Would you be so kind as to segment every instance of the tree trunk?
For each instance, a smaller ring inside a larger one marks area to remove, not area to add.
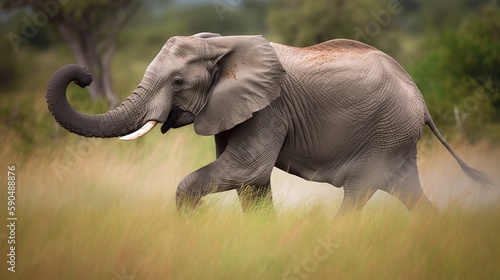
[[[118,104],[119,100],[116,94],[113,89],[112,85],[111,70],[112,59],[115,52],[115,45],[111,43],[107,48],[103,56],[102,61],[102,67],[101,71],[102,79],[102,84],[105,95],[109,103],[109,109],[114,109]]]
[[[102,55],[98,50],[98,45],[90,36],[90,34],[85,34],[85,32],[79,32],[75,34],[69,24],[59,24],[59,32],[70,48],[70,49],[76,58],[78,64],[82,65],[90,71],[93,75],[93,80],[91,84],[88,88],[88,91],[92,100],[96,100],[100,96],[107,98],[109,109],[114,109],[118,104],[118,98],[112,87],[111,74],[111,67],[112,59],[115,49],[114,44],[106,45]]]

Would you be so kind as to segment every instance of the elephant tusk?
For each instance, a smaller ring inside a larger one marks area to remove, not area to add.
[[[127,140],[125,141],[131,140],[135,140],[143,136],[152,130],[157,124],[157,122],[155,121],[148,121],[146,124],[136,131],[130,134],[123,136],[118,139],[123,140]]]

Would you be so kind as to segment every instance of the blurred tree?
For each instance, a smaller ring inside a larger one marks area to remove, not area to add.
[[[319,0],[315,1],[299,0],[276,0],[275,4],[268,14],[268,22],[274,32],[278,33],[281,36],[285,43],[297,46],[302,46],[311,45],[335,38],[348,38],[355,39],[372,44],[377,40],[381,30],[389,27],[392,21],[392,17],[402,11],[402,7],[399,1],[389,0],[363,0],[359,1],[337,0]]]
[[[490,125],[500,122],[500,11],[494,2],[477,9],[463,18],[457,26],[448,26],[434,36],[430,36],[425,42],[426,51],[412,70],[412,75],[425,96],[432,114],[438,123],[448,126],[452,125],[471,140],[479,138],[485,134],[491,134],[493,130]]]
[[[266,27],[265,20],[262,16],[270,4],[266,1],[247,0],[238,2],[239,4],[226,7],[227,10],[218,10],[222,8],[217,6],[219,2],[207,3],[209,4],[201,3],[197,5],[185,6],[180,6],[174,9],[169,10],[165,16],[171,22],[176,22],[171,26],[179,25],[179,32],[185,32],[185,36],[204,31],[216,32],[225,35],[260,34],[265,32]],[[227,3],[221,0],[221,3]],[[231,1],[226,2],[231,3]]]
[[[49,23],[56,27],[58,32],[69,47],[79,64],[83,65],[93,73],[93,82],[88,88],[91,98],[94,100],[100,96],[105,96],[109,103],[109,108],[114,108],[118,103],[118,98],[113,89],[110,72],[112,60],[116,47],[117,36],[136,11],[141,1],[137,0],[120,0],[114,1],[96,0],[82,1],[52,0],[4,0],[0,5],[0,10],[9,11],[21,8],[29,8],[32,12],[32,18],[22,17],[23,25],[21,35],[11,32],[7,35],[15,50],[22,44],[26,44],[38,33],[38,29]]]
[[[8,42],[4,40],[0,40],[0,53],[3,55],[0,55],[0,85],[2,85],[2,89],[12,85],[16,79],[18,75],[18,67],[14,58],[15,58],[12,48]]]
[[[432,0],[421,0],[417,1],[413,1],[417,8],[415,11],[417,15],[419,27],[426,32],[442,32],[443,28],[453,28],[461,24],[462,20],[472,12],[475,12],[479,8],[493,1],[490,0],[442,0],[438,1]]]
[[[489,78],[496,82],[497,90],[500,90],[498,84],[500,81],[500,11],[496,4],[490,4],[479,9],[479,11],[466,18],[461,25],[448,44],[449,50],[450,62],[458,64],[455,70],[458,76],[468,76],[477,79],[483,79]],[[497,108],[500,113],[500,104],[497,102]]]

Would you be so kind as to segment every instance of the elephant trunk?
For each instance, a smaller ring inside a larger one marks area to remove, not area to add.
[[[146,127],[149,132],[157,121],[164,121],[148,115],[147,104],[149,95],[144,84],[145,78],[133,93],[118,107],[106,113],[96,115],[92,115],[81,113],[73,109],[66,98],[66,89],[69,83],[73,81],[82,88],[88,86],[92,80],[90,73],[84,68],[78,65],[64,65],[54,73],[48,83],[46,98],[49,110],[60,125],[69,131],[84,136],[89,137],[108,138],[126,135],[138,130],[142,133],[139,137],[145,134],[143,129],[139,128]],[[134,137],[126,137],[125,140],[130,140],[138,138],[136,133]]]

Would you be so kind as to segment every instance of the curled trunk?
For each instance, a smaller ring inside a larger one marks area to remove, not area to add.
[[[82,88],[88,86],[92,82],[92,78],[89,72],[81,66],[72,64],[63,66],[54,73],[48,83],[46,98],[49,109],[55,119],[61,126],[70,131],[79,135],[90,137],[108,138],[121,136],[129,134],[139,129],[148,121],[147,117],[146,102],[146,90],[142,83],[137,88],[120,106],[106,113],[95,115],[81,113],[73,109],[66,98],[66,89],[69,83],[73,81]]]

